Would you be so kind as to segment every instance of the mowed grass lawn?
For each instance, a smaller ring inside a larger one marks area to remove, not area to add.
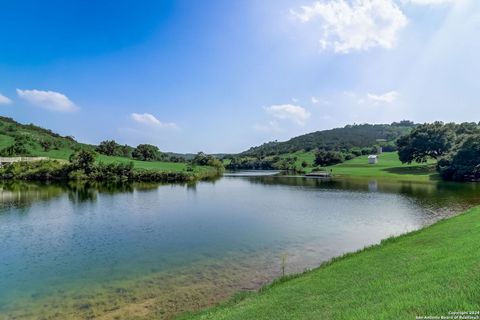
[[[101,162],[105,164],[116,163],[125,163],[134,162],[134,168],[139,169],[158,170],[166,172],[173,172],[186,171],[188,164],[186,163],[165,162],[155,161],[142,161],[134,160],[129,158],[112,156],[98,155],[97,158],[97,162]],[[194,166],[192,171],[198,173],[202,172],[206,172],[213,169],[212,167],[204,166]]]
[[[368,164],[368,156],[361,156],[337,165],[331,166],[326,168],[328,171],[332,170],[333,176],[349,176],[385,178],[400,179],[408,181],[427,181],[437,179],[437,175],[435,169],[435,163],[431,161],[425,164],[420,164],[414,163],[410,165],[402,164],[399,159],[397,152],[388,152],[378,156],[378,164]]]
[[[445,316],[451,311],[480,311],[480,208],[475,208],[462,215],[443,221],[422,230],[399,237],[386,240],[380,244],[357,253],[347,255],[332,262],[290,280],[281,281],[266,288],[259,293],[248,294],[243,298],[195,315],[185,315],[181,319],[273,319],[277,320],[306,319],[390,319],[394,320],[413,319],[417,316]]]

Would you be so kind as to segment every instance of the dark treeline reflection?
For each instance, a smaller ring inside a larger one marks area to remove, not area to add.
[[[376,192],[398,194],[405,196],[420,204],[429,206],[437,209],[445,206],[453,210],[462,210],[480,204],[480,183],[459,183],[438,181],[424,182],[412,182],[398,181],[378,180],[370,178],[357,178],[333,179],[329,180],[323,179],[289,176],[255,176],[251,177],[241,177],[254,184],[271,185],[279,185],[297,187],[301,187],[314,190],[322,189],[327,190],[337,190],[363,192]]]
[[[273,175],[247,176],[237,177],[226,177],[222,179],[242,179],[256,185],[275,186],[288,186],[312,190],[368,192],[377,192],[403,195],[418,204],[437,210],[445,207],[456,211],[480,204],[480,183],[458,183],[437,181],[427,182],[409,182],[380,180],[365,178],[357,178],[326,180],[312,178],[289,176]],[[120,193],[145,192],[155,190],[166,184],[152,183],[110,183],[88,182],[73,182],[62,184],[52,184],[9,181],[0,183],[0,210],[12,207],[22,208],[31,206],[34,202],[45,201],[66,195],[72,203],[95,202],[100,194],[112,195]],[[182,186],[191,192],[197,192],[198,183],[189,183],[187,184],[168,184],[170,186]],[[218,179],[199,182],[199,183],[215,185]]]
[[[74,203],[91,202],[96,201],[99,194],[105,194],[130,193],[136,191],[142,192],[154,190],[163,184],[155,183],[108,183],[86,182],[72,182],[63,184],[37,183],[18,181],[4,181],[0,183],[0,209],[6,209],[10,207],[22,208],[31,206],[34,202],[46,201],[66,195],[70,201]]]

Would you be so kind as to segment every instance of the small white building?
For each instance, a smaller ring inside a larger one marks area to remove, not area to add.
[[[368,163],[371,164],[377,164],[378,162],[378,156],[376,155],[369,155],[368,158]]]

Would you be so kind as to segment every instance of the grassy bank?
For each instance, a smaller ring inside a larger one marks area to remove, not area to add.
[[[401,163],[396,152],[391,152],[389,153],[384,153],[378,156],[378,163],[373,165],[368,163],[368,156],[361,156],[337,165],[331,166],[326,168],[328,171],[332,170],[333,176],[360,177],[367,177],[387,179],[393,179],[411,181],[427,181],[437,179],[437,174],[435,170],[435,164],[431,162],[424,164],[418,164],[414,163],[409,165]]]
[[[386,240],[379,245],[339,258],[316,269],[293,278],[277,282],[256,293],[240,295],[229,303],[194,315],[185,315],[181,319],[388,319],[413,319],[417,316],[437,316],[446,315],[451,311],[463,311],[480,310],[480,254],[477,247],[480,242],[480,208],[475,208],[462,215],[439,222],[422,230]]]

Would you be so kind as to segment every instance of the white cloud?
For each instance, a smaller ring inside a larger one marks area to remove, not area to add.
[[[159,120],[154,116],[152,114],[146,113],[141,114],[137,113],[132,113],[131,115],[131,119],[138,123],[142,124],[147,125],[165,128],[177,128],[177,125],[174,123],[168,123],[162,122]]]
[[[11,104],[12,102],[12,100],[5,96],[0,93],[0,105],[5,104]]]
[[[311,97],[311,102],[314,104],[316,104],[320,102],[318,98],[315,97]]]
[[[264,109],[274,117],[278,119],[282,119],[289,120],[295,123],[300,125],[304,125],[306,120],[312,115],[304,108],[300,106],[296,105],[288,104],[284,104],[280,105],[273,105]]]
[[[391,48],[395,45],[399,31],[405,27],[407,23],[407,18],[393,0],[352,0],[351,2],[344,0],[331,0],[327,1],[318,1],[306,6],[302,6],[300,12],[291,10],[292,15],[303,23],[312,23],[318,19],[321,23],[319,27],[319,42],[322,49],[332,48],[337,53],[348,53],[355,50],[364,51],[374,47]]]
[[[78,108],[68,97],[61,93],[56,92],[52,91],[30,90],[25,90],[17,89],[17,95],[21,98],[27,101],[32,104],[52,111],[63,112],[71,112],[77,110]]]
[[[385,103],[390,104],[394,102],[399,97],[399,93],[396,91],[391,91],[383,94],[373,94],[369,93],[368,92],[367,97],[370,102],[377,103]]]
[[[410,3],[416,5],[433,5],[452,4],[457,2],[460,0],[403,0],[404,3]]]
[[[265,125],[261,124],[256,124],[252,127],[257,131],[269,133],[272,133],[281,132],[282,130],[279,125],[278,121],[274,120],[270,121]]]

